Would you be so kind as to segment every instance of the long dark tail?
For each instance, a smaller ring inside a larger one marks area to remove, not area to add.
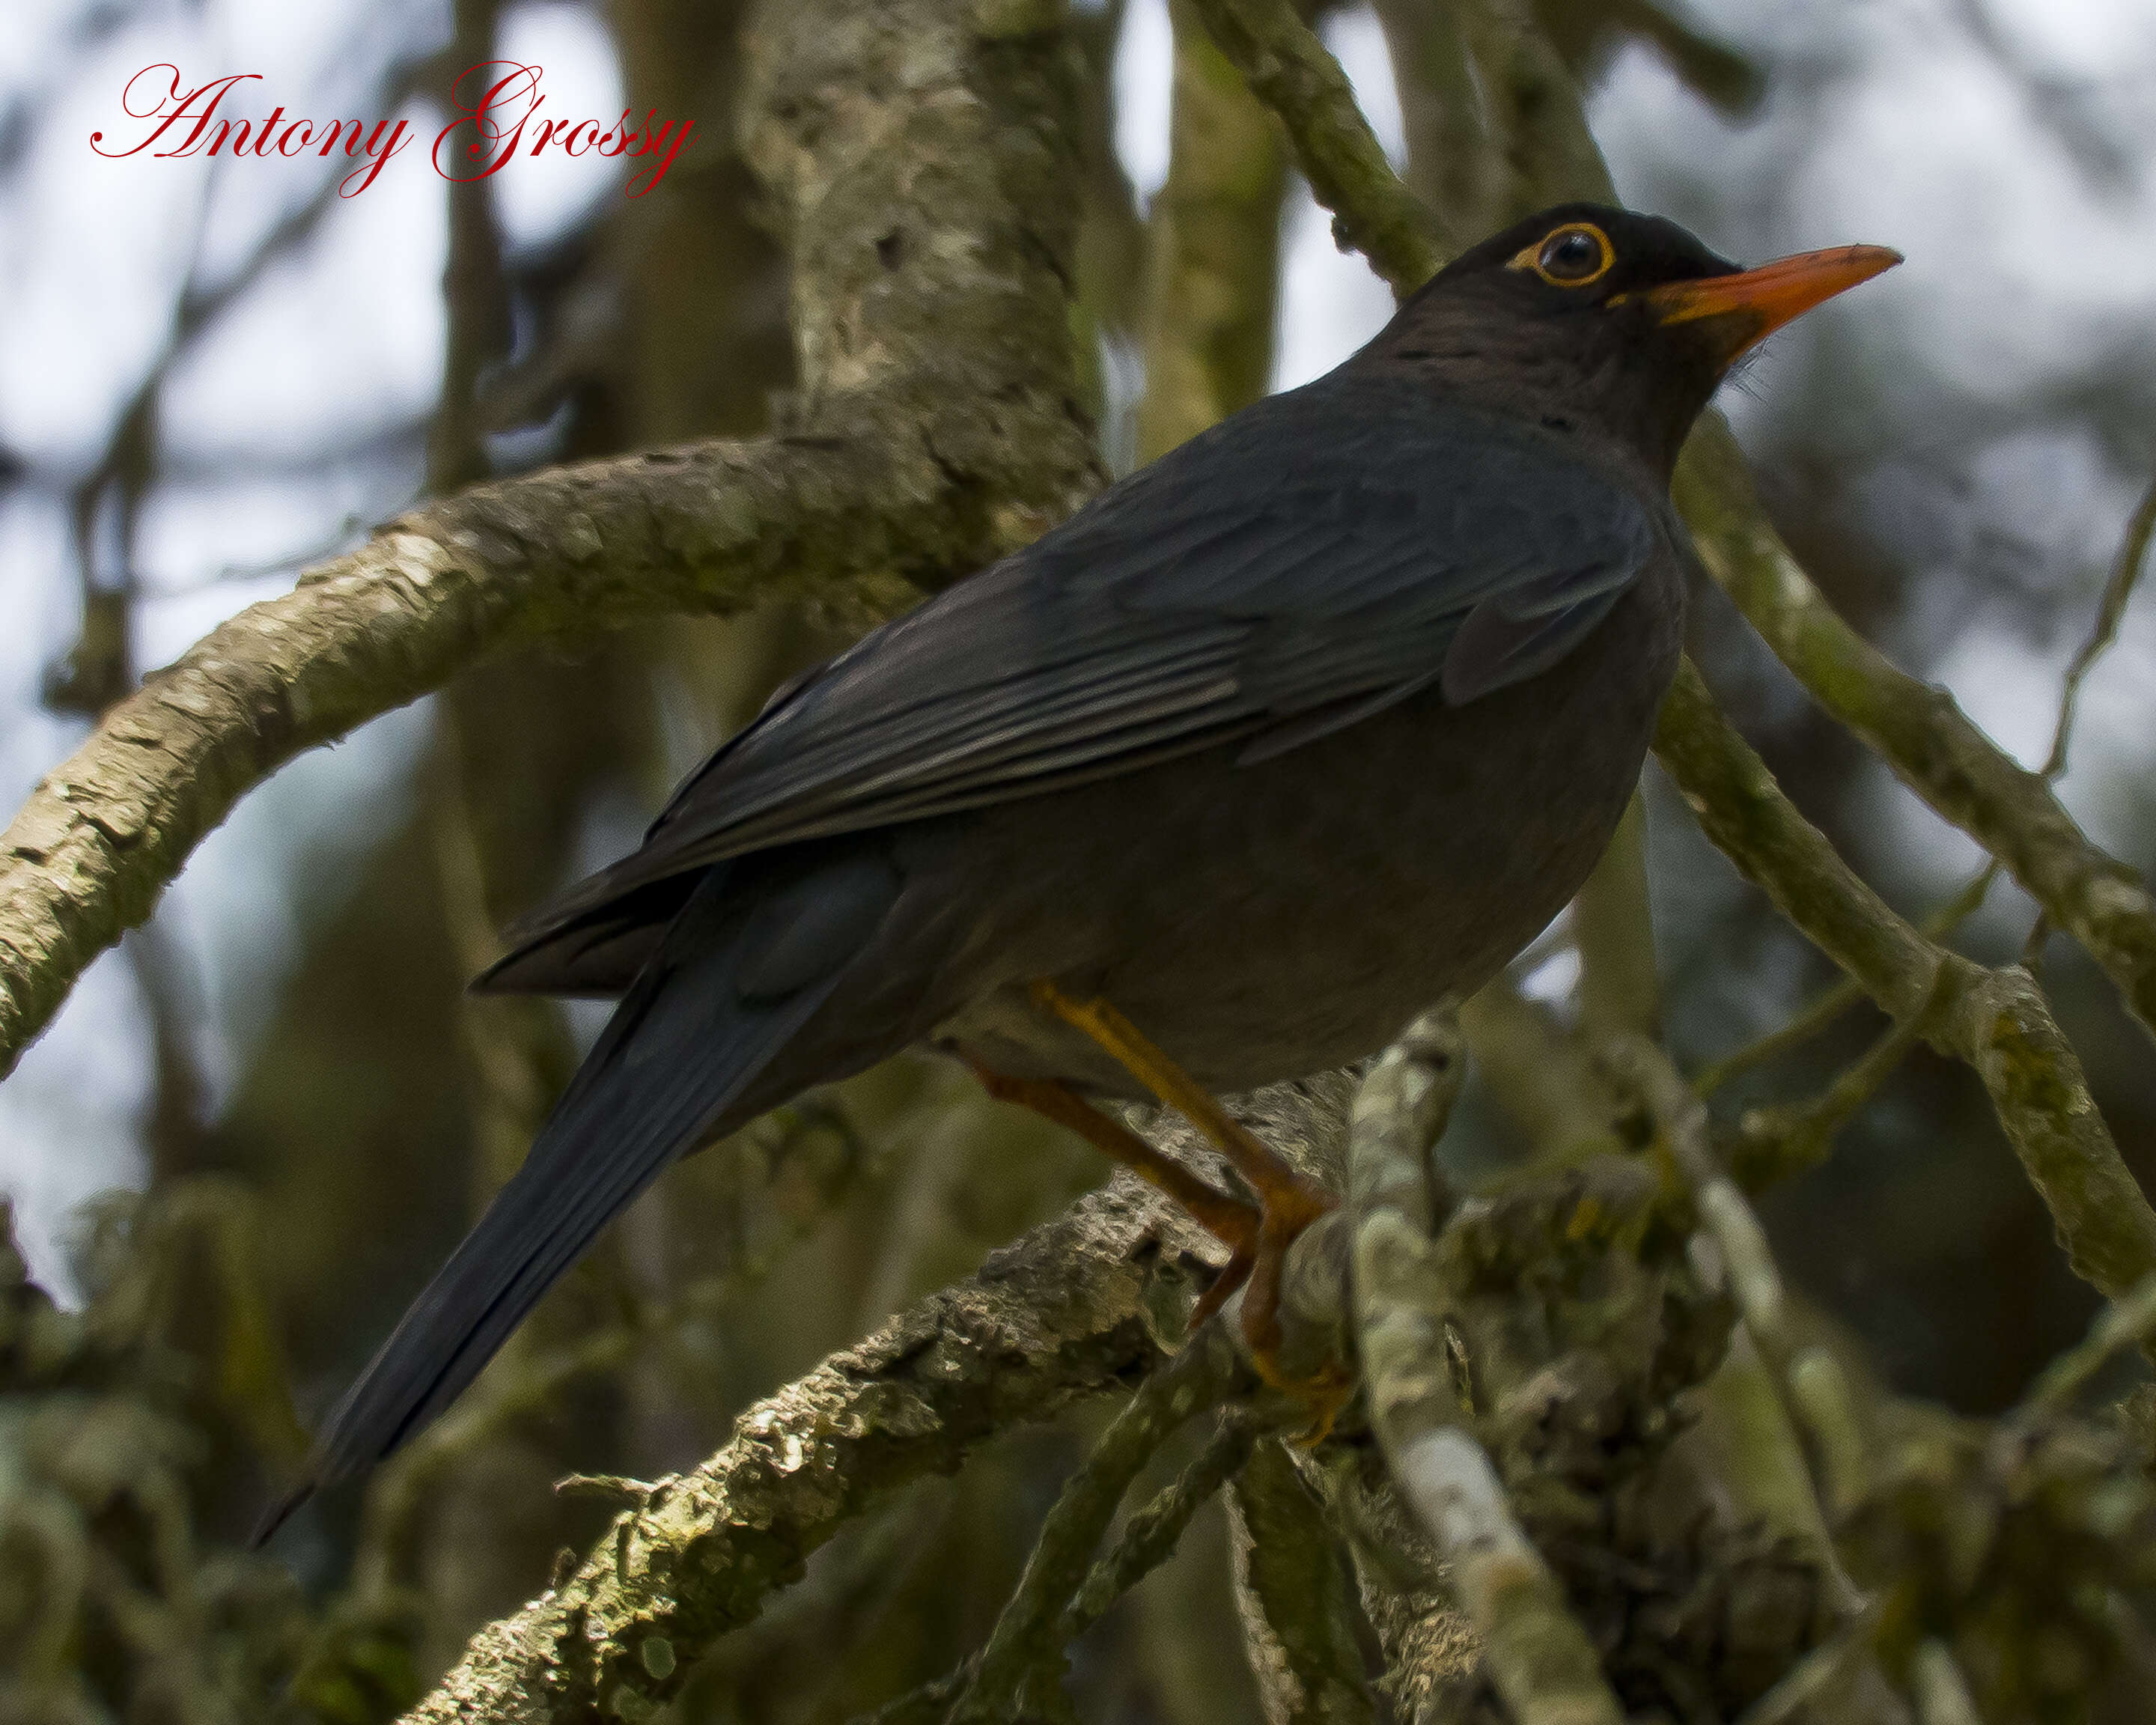
[[[847,963],[872,937],[898,895],[899,876],[880,853],[861,851],[731,891],[726,865],[714,869],[689,896],[534,1142],[526,1158],[326,1420],[298,1483],[256,1530],[259,1543],[318,1487],[374,1466],[444,1410],[476,1375],[544,1292],[569,1269],[601,1230],[676,1157],[697,1146],[831,992]]]

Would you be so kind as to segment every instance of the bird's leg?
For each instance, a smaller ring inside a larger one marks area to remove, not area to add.
[[[1242,1311],[1245,1332],[1261,1373],[1281,1385],[1275,1362],[1281,1339],[1278,1305],[1285,1252],[1305,1228],[1334,1206],[1334,1200],[1321,1186],[1302,1176],[1230,1115],[1217,1101],[1104,999],[1075,1001],[1045,979],[1033,984],[1034,1003],[1088,1035],[1164,1103],[1179,1109],[1221,1152],[1260,1200],[1259,1226]]]
[[[1158,1189],[1231,1250],[1229,1262],[1196,1304],[1189,1321],[1194,1329],[1250,1279],[1259,1257],[1265,1220],[1260,1212],[1220,1191],[1059,1081],[1013,1078],[969,1060],[977,1078],[991,1097],[1025,1106],[1075,1133]]]

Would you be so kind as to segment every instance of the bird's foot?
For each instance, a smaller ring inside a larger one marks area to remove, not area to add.
[[[1286,1255],[1299,1235],[1337,1204],[1330,1193],[1291,1167],[1104,999],[1076,1001],[1043,979],[1031,988],[1035,1004],[1086,1034],[1164,1103],[1178,1109],[1220,1151],[1259,1199],[1256,1211],[1221,1195],[1175,1163],[1167,1164],[1217,1202],[1235,1205],[1237,1215],[1221,1218],[1229,1232],[1194,1209],[1194,1216],[1231,1246],[1230,1263],[1193,1312],[1193,1326],[1219,1310],[1239,1287],[1244,1291],[1240,1320],[1250,1355],[1265,1383],[1312,1408],[1312,1426],[1306,1442],[1322,1440],[1352,1390],[1353,1380],[1333,1368],[1309,1379],[1288,1376],[1280,1368],[1280,1302]],[[1146,1154],[1166,1163],[1149,1145]]]

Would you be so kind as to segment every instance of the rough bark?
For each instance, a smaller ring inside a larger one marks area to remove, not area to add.
[[[1194,1292],[1181,1264],[1188,1237],[1146,1189],[1122,1181],[988,1260],[976,1276],[933,1296],[743,1414],[729,1443],[692,1473],[654,1485],[639,1507],[622,1515],[583,1566],[514,1616],[483,1630],[438,1691],[408,1717],[412,1722],[485,1719],[500,1725],[636,1717],[675,1692],[689,1666],[724,1634],[755,1617],[771,1591],[798,1578],[808,1556],[841,1526],[924,1474],[955,1471],[974,1447],[1000,1430],[1050,1416],[1077,1398],[1113,1389],[1147,1373],[1161,1358],[1160,1334],[1173,1334]]]

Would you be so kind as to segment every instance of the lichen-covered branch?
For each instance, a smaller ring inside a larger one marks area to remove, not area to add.
[[[1350,1200],[1353,1214],[1355,1304],[1370,1414],[1402,1494],[1414,1505],[1450,1568],[1450,1589],[1481,1638],[1485,1669],[1520,1725],[1622,1725],[1624,1712],[1604,1678],[1595,1649],[1567,1605],[1563,1587],[1518,1527],[1491,1461],[1463,1425],[1448,1359],[1442,1285],[1435,1271],[1432,1230],[1450,1204],[1433,1189],[1428,1152],[1443,1128],[1465,1073],[1456,1027],[1445,1012],[1426,1014],[1378,1061],[1356,1101],[1350,1139]]]
[[[960,0],[912,0],[870,8],[824,3],[770,8],[752,37],[752,155],[788,215],[803,399],[788,434],[759,444],[709,444],[560,469],[476,489],[403,516],[358,550],[308,571],[294,593],[244,611],[116,707],[73,757],[45,779],[0,839],[0,1075],[49,1019],[89,960],[151,911],[162,887],[242,794],[287,759],[437,686],[474,658],[523,640],[571,640],[660,611],[732,611],[782,593],[871,617],[1014,547],[1068,512],[1099,480],[1080,412],[1065,314],[1076,172],[1065,65],[1048,15],[1008,8],[991,34]]]
[[[1050,1512],[1018,1584],[950,1714],[951,1725],[984,1725],[1009,1715],[1026,1696],[1059,1687],[1065,1665],[1061,1627],[1091,1568],[1095,1553],[1133,1479],[1163,1443],[1192,1415],[1217,1404],[1244,1382],[1254,1382],[1224,1324],[1216,1318],[1201,1327],[1167,1363],[1150,1375],[1095,1445]]]
[[[1198,1510],[1245,1466],[1260,1433],[1260,1423],[1245,1411],[1234,1409],[1223,1415],[1214,1435],[1180,1475],[1132,1517],[1114,1549],[1095,1563],[1065,1617],[1061,1635],[1066,1645],[1104,1615],[1113,1603],[1168,1558]]]
[[[1719,1250],[1740,1315],[1804,1445],[1818,1496],[1830,1518],[1844,1513],[1861,1498],[1866,1486],[1864,1446],[1846,1380],[1833,1355],[1822,1348],[1800,1348],[1791,1331],[1784,1285],[1763,1227],[1735,1181],[1722,1168],[1712,1151],[1706,1107],[1661,1049],[1642,1036],[1613,1038],[1604,1056],[1644,1106],[1669,1157],[1692,1194],[1702,1230]],[[1844,1594],[1839,1604],[1850,1612],[1859,1604],[1851,1584],[1835,1564],[1830,1576]]]
[[[1363,253],[1379,275],[1403,297],[1435,273],[1443,259],[1433,239],[1431,218],[1394,173],[1377,139],[1357,105],[1346,74],[1296,14],[1290,0],[1189,0],[1210,33],[1259,99],[1281,117],[1297,162],[1319,203],[1332,213],[1338,243]]]
[[[1009,1426],[1047,1417],[1077,1398],[1111,1389],[1147,1371],[1162,1358],[1151,1308],[1178,1273],[1161,1240],[1184,1239],[1156,1195],[1122,1179],[988,1260],[973,1278],[935,1295],[743,1414],[727,1445],[692,1473],[658,1483],[574,1573],[514,1615],[482,1630],[438,1691],[408,1717],[413,1725],[483,1719],[502,1725],[629,1717],[675,1693],[689,1665],[724,1634],[749,1620],[838,1528],[914,1478],[956,1468],[978,1444]]]
[[[2139,875],[2090,841],[2061,805],[2044,773],[2024,768],[1989,740],[1946,691],[1904,673],[1848,625],[1814,586],[1760,509],[1736,443],[1721,422],[1708,420],[1694,436],[1679,467],[1674,491],[1707,567],[1783,661],[1824,708],[1873,748],[1937,813],[1969,833],[2008,869],[2059,927],[2076,939],[2114,981],[2136,1018],[2156,1034],[2156,906]]]
[[[2088,1091],[2078,1058],[2059,1029],[2033,979],[2021,968],[1987,969],[1938,947],[1886,905],[1784,796],[1765,765],[1722,715],[1697,669],[1686,660],[1661,716],[1655,750],[1711,839],[1799,930],[1898,1020],[1913,1019],[1932,1045],[1969,1064],[1984,1083],[2006,1134],[2047,1206],[2076,1272],[2113,1299],[2156,1267],[2156,1214],[2126,1167]]]
[[[1231,1488],[1232,1534],[1237,1598],[1248,1649],[1268,1725],[1369,1725],[1376,1715],[1364,1674],[1339,1543],[1286,1451],[1276,1439],[1260,1444]]]

